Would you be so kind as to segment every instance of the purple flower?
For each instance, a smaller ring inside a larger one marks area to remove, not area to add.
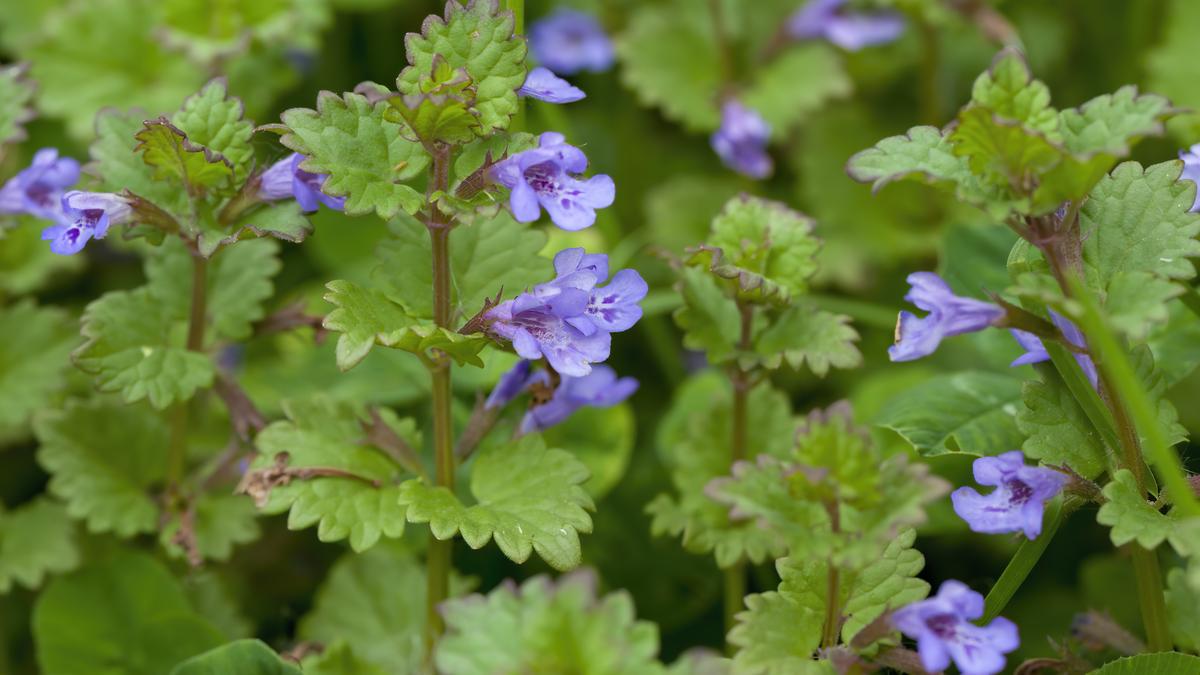
[[[599,23],[593,16],[573,10],[561,9],[551,15],[532,24],[529,29],[528,38],[531,51],[537,61],[555,73],[569,75],[585,70],[596,72],[602,72],[610,68],[615,58],[615,52],[611,41]]]
[[[608,276],[608,258],[601,254],[586,254],[582,247],[561,250],[554,258],[556,277],[489,310],[487,317],[492,321],[489,330],[495,335],[511,342],[516,352],[525,359],[536,359],[545,356],[551,367],[563,375],[580,377],[591,371],[591,364],[607,359],[611,342],[610,333],[623,331],[633,326],[643,313],[638,304],[647,292],[647,286],[635,269],[620,270],[607,286],[598,287]]]
[[[494,321],[489,329],[496,335],[510,341],[517,354],[526,359],[546,358],[551,367],[563,375],[582,376],[591,372],[591,364],[606,360],[610,354],[611,335],[601,330],[588,336],[565,321],[546,303],[530,294],[525,293],[490,310],[488,316]]]
[[[299,168],[305,157],[301,154],[295,153],[276,162],[262,173],[259,195],[263,201],[274,201],[291,198],[295,198],[304,213],[315,213],[321,203],[334,210],[343,210],[345,198],[329,196],[320,190],[328,176],[310,173]]]
[[[80,252],[89,240],[105,238],[110,226],[120,224],[128,220],[132,211],[126,199],[114,193],[101,193],[78,191],[70,191],[61,197],[59,223],[43,230],[41,238],[50,242],[51,251],[60,255],[71,255]]]
[[[1005,316],[1005,310],[997,305],[973,299],[956,296],[949,287],[937,274],[930,272],[915,272],[906,278],[912,289],[904,298],[929,314],[921,319],[907,311],[900,312],[895,335],[896,343],[889,348],[889,358],[894,362],[915,360],[933,353],[943,338],[981,330],[995,324]]]
[[[10,214],[23,213],[50,220],[59,220],[62,215],[61,204],[62,193],[79,181],[80,165],[76,160],[69,158],[59,158],[57,148],[43,148],[36,153],[30,166],[22,170],[0,188],[0,213]]]
[[[923,667],[930,672],[939,672],[948,668],[952,659],[963,675],[994,675],[1005,667],[1005,654],[1016,649],[1020,643],[1017,628],[1009,619],[998,617],[985,627],[970,622],[981,617],[984,611],[984,598],[959,581],[949,580],[941,585],[936,596],[907,605],[894,612],[891,619],[894,626],[906,635],[916,640]]]
[[[1034,334],[1017,329],[1010,329],[1011,333],[1018,343],[1027,352],[1011,362],[1010,367],[1044,362],[1051,359],[1041,339]],[[1086,349],[1086,343],[1082,333],[1074,323],[1050,309],[1050,316],[1053,322],[1060,330],[1067,341],[1077,347]],[[1075,359],[1093,386],[1098,388],[1098,374],[1095,364],[1089,355],[1081,353],[1075,353]]]
[[[757,112],[744,106],[736,100],[730,99],[723,104],[721,126],[710,138],[711,146],[727,167],[752,178],[761,179],[768,177],[773,172],[773,162],[766,150],[770,127]]]
[[[518,90],[518,95],[556,104],[575,102],[585,98],[586,94],[580,89],[553,74],[549,69],[540,66],[532,69],[529,73],[525,82]]]
[[[522,358],[515,366],[502,376],[486,400],[484,407],[488,410],[495,410],[505,406],[524,391],[532,381],[531,374],[531,361]]]
[[[904,29],[905,23],[901,15],[891,12],[855,12],[845,11],[846,0],[811,0],[788,18],[787,34],[795,39],[824,39],[846,50],[855,51],[870,46],[890,42],[898,38]]]
[[[1200,186],[1200,143],[1190,147],[1188,151],[1180,151],[1179,158],[1185,163],[1179,180],[1189,180]],[[1200,211],[1200,191],[1198,191],[1191,209],[1192,212]]]
[[[1010,451],[994,457],[982,457],[973,461],[974,480],[981,485],[996,486],[995,490],[984,496],[971,487],[961,487],[951,494],[954,511],[976,532],[993,534],[1023,531],[1029,540],[1037,539],[1041,531],[1045,503],[1060,492],[1066,481],[1066,476],[1060,472],[1047,468],[1025,465],[1021,451]]]
[[[562,375],[560,384],[549,401],[532,407],[523,418],[518,432],[522,434],[544,430],[568,419],[575,411],[584,406],[609,407],[622,402],[634,393],[639,385],[637,379],[630,377],[618,378],[614,370],[606,365],[596,365],[588,375],[580,377]],[[539,371],[531,380],[548,386],[551,380],[545,371]]]
[[[521,222],[533,222],[540,216],[541,208],[545,208],[555,225],[569,231],[584,229],[595,222],[595,209],[607,207],[614,202],[615,188],[612,178],[606,175],[599,175],[580,181],[570,175],[582,173],[588,166],[587,158],[580,149],[564,143],[564,135],[548,131],[540,136],[539,147],[518,153],[494,165],[491,170],[492,179],[511,189],[510,207],[515,218]]]

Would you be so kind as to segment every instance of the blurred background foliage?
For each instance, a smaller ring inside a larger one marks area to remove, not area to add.
[[[966,370],[992,373],[994,395],[1019,400],[1017,381],[1007,365],[1017,348],[998,330],[951,341],[932,359],[910,364],[888,364],[886,351],[909,271],[938,268],[959,293],[978,295],[1008,284],[1004,265],[1014,237],[978,212],[913,184],[891,186],[875,197],[842,170],[850,154],[919,123],[939,124],[951,117],[1003,41],[1018,38],[1035,72],[1067,107],[1130,83],[1200,109],[1200,63],[1193,48],[1200,31],[1200,4],[1192,0],[892,0],[864,4],[893,5],[909,15],[909,28],[896,43],[847,54],[825,44],[814,66],[776,87],[786,117],[775,124],[776,173],[766,182],[753,182],[722,167],[702,131],[715,126],[681,97],[647,104],[630,87],[645,64],[637,42],[686,33],[708,11],[704,0],[528,0],[528,23],[563,4],[595,13],[617,41],[621,58],[613,71],[573,78],[589,97],[566,108],[529,102],[527,130],[558,130],[587,151],[594,171],[614,176],[619,196],[591,231],[569,237],[555,231],[549,249],[577,241],[612,254],[614,267],[635,265],[651,283],[646,318],[613,349],[613,366],[643,383],[631,402],[612,410],[588,410],[550,433],[552,443],[581,453],[596,475],[589,487],[599,498],[594,533],[584,537],[584,563],[597,569],[604,588],[630,590],[640,617],[660,624],[665,661],[689,647],[721,645],[720,575],[710,557],[685,553],[676,539],[651,537],[644,505],[669,485],[656,449],[656,429],[676,389],[700,358],[683,350],[669,312],[678,304],[666,255],[703,239],[712,217],[728,197],[742,190],[785,202],[814,217],[824,241],[818,303],[854,318],[866,364],[820,378],[783,372],[776,377],[798,413],[847,397],[863,422],[883,421],[913,387],[954,386],[939,375]],[[363,80],[390,82],[404,65],[403,37],[442,5],[436,0],[42,0],[0,3],[0,59],[30,63],[39,117],[28,125],[30,139],[2,159],[0,175],[12,175],[38,147],[54,146],[70,157],[85,158],[96,111],[110,106],[166,112],[212,76],[224,75],[254,121],[271,124],[287,107],[311,107],[319,90],[347,91]],[[289,532],[282,516],[261,519],[262,538],[235,550],[230,561],[195,572],[174,561],[188,592],[233,636],[256,635],[283,651],[295,643],[299,620],[321,601],[317,591],[346,547],[320,544],[310,531]],[[87,392],[89,384],[66,364],[81,307],[104,291],[140,284],[141,261],[119,242],[90,247],[86,256],[57,258],[37,239],[41,225],[30,220],[5,231],[0,244],[0,303],[14,306],[23,296],[62,308],[62,322],[36,338],[40,357],[64,366],[34,404]],[[1018,658],[1054,653],[1048,640],[1068,637],[1073,614],[1086,608],[1110,611],[1127,628],[1140,626],[1132,594],[1132,568],[1110,551],[1106,534],[1088,514],[1070,520],[1007,612],[1025,636]],[[332,341],[314,346],[311,333],[295,332],[255,340],[229,357],[241,361],[244,387],[270,418],[281,417],[280,400],[321,391],[340,399],[388,404],[421,417],[427,382],[421,366],[407,354],[375,349],[364,364],[344,375],[335,368]],[[275,308],[300,300],[321,314],[324,281],[367,278],[386,223],[322,209],[307,243],[284,248],[283,270],[276,280]],[[945,502],[919,534],[930,583],[953,577],[984,588],[997,577],[1018,541],[969,533]],[[10,510],[43,493],[48,476],[37,463],[26,411],[0,411],[0,502]],[[756,79],[760,52],[800,0],[724,0],[729,16],[746,18],[730,30],[739,50],[732,66],[737,82]],[[0,673],[35,672],[29,624],[35,593],[19,586],[0,599]],[[548,570],[539,560],[517,567],[491,546],[470,554],[461,546],[454,562],[483,589]],[[1200,113],[1173,120],[1168,137],[1139,145],[1135,160],[1159,162],[1200,139]],[[657,46],[680,61],[672,75],[718,86],[713,53],[691,51],[684,37]],[[0,327],[0,387],[21,388],[20,364],[31,348]],[[1174,383],[1172,396],[1189,431],[1199,432],[1200,376]],[[386,583],[411,571],[387,563],[385,550],[363,559],[383,602],[403,603]],[[928,460],[936,472],[961,485],[972,458],[951,452]],[[465,372],[454,381],[465,403],[506,365],[498,362],[480,375]],[[1200,340],[1159,344],[1161,358],[1200,363]],[[111,538],[88,535],[76,530],[82,560],[121,545]],[[763,565],[749,591],[774,588],[774,569]],[[284,154],[270,134],[259,134],[260,157]],[[320,639],[320,619],[301,623],[300,636]],[[1200,322],[1191,313],[1177,318],[1191,335],[1200,337]],[[902,435],[879,426],[879,440],[906,448]],[[213,420],[212,447],[220,447],[222,420]],[[412,546],[421,546],[420,527],[410,527]]]

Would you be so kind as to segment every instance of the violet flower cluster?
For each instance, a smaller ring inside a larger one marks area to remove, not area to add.
[[[950,494],[955,513],[964,520],[972,531],[991,534],[1000,533],[1023,532],[1029,540],[1037,539],[1042,530],[1045,504],[1061,491],[1067,480],[1066,475],[1052,469],[1036,466],[1026,466],[1024,456],[1018,449],[992,457],[981,457],[973,462],[973,472],[977,484],[996,487],[990,494],[982,495],[972,487],[961,487]]]
[[[863,48],[895,41],[903,32],[906,23],[900,14],[888,11],[866,12],[856,12],[845,9],[847,0],[811,0],[789,17],[786,29],[789,36],[796,40],[822,39],[849,51],[857,51]]]
[[[494,336],[510,342],[520,357],[533,360],[545,357],[550,367],[563,376],[582,377],[592,372],[592,364],[605,361],[610,354],[611,333],[628,330],[642,317],[642,309],[638,304],[647,293],[647,284],[635,270],[625,269],[616,273],[607,285],[599,286],[608,279],[608,258],[602,254],[586,254],[581,247],[561,250],[554,258],[555,278],[494,307],[485,316],[491,322],[488,331]]]
[[[575,10],[560,9],[549,16],[534,23],[529,27],[528,38],[531,53],[538,62],[555,73],[569,75],[582,71],[602,72],[610,69],[615,59],[615,51],[611,41],[595,17]]]
[[[514,217],[520,222],[532,222],[538,219],[544,208],[556,226],[569,231],[581,230],[594,224],[596,217],[595,210],[612,205],[615,198],[615,184],[610,176],[601,174],[582,180],[574,177],[587,169],[588,161],[582,150],[565,143],[564,135],[554,132],[544,132],[539,139],[539,147],[517,153],[495,164],[490,170],[491,179],[511,190],[510,207]]]
[[[260,177],[259,198],[264,201],[275,201],[292,198],[296,200],[304,213],[315,213],[321,204],[335,210],[344,210],[345,197],[333,197],[322,192],[321,188],[328,176],[323,174],[314,174],[303,170],[299,167],[305,159],[304,155],[295,152],[271,165]]]
[[[948,285],[937,274],[930,272],[917,272],[909,275],[906,279],[912,288],[904,299],[929,314],[923,318],[906,311],[900,312],[895,334],[895,344],[889,348],[889,358],[894,362],[915,360],[932,354],[944,338],[982,330],[988,327],[997,325],[1006,314],[1003,308],[995,304],[955,295]]]
[[[765,150],[771,129],[764,119],[756,112],[735,99],[729,99],[722,105],[722,120],[719,129],[713,133],[710,139],[711,146],[726,166],[746,176],[757,179],[767,178],[773,172],[773,160]]]
[[[1005,665],[1005,655],[1020,646],[1017,626],[1007,619],[998,616],[985,627],[971,623],[984,614],[984,597],[959,581],[949,580],[943,583],[935,596],[904,606],[893,613],[891,620],[896,628],[916,641],[923,667],[930,672],[942,672],[953,661],[963,675],[993,675],[1002,671]]]
[[[613,369],[605,365],[597,365],[586,375],[579,377],[560,375],[560,382],[548,400],[536,401],[525,414],[518,428],[518,434],[522,435],[547,429],[563,422],[582,407],[610,407],[626,400],[637,390],[639,383],[634,377],[618,377]],[[485,403],[485,407],[490,410],[498,410],[526,391],[538,388],[547,389],[552,385],[550,374],[545,370],[532,371],[531,361],[523,359],[501,378]]]

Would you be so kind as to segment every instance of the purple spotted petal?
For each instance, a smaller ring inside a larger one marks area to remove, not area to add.
[[[994,675],[1002,671],[1005,665],[1004,655],[1018,648],[1019,638],[1016,626],[1006,619],[998,617],[985,627],[977,626],[969,621],[982,616],[984,605],[983,597],[960,582],[950,580],[943,583],[936,596],[907,605],[895,611],[891,618],[893,625],[907,636],[916,640],[923,667],[930,672],[944,671],[953,662],[964,675]]]
[[[41,239],[50,242],[50,248],[53,253],[60,255],[72,255],[80,252],[92,237],[92,230],[67,224],[46,227],[42,232]]]
[[[607,286],[597,289],[591,294],[590,301],[586,308],[587,317],[600,329],[612,332],[619,332],[630,329],[641,317],[643,312],[639,304],[648,291],[648,286],[637,271],[630,269],[625,269],[618,272]]]
[[[548,131],[540,136],[539,147],[521,152],[497,163],[490,171],[491,180],[510,188],[510,210],[519,222],[532,222],[540,216],[540,209],[545,209],[557,227],[571,231],[587,228],[595,222],[595,210],[611,205],[615,197],[615,187],[611,177],[599,174],[583,181],[571,176],[586,170],[587,158],[579,149],[564,143],[563,135]]]
[[[600,72],[610,69],[615,59],[615,52],[612,43],[597,20],[590,15],[573,10],[561,9],[529,26],[528,37],[531,52],[537,61],[555,73],[569,75],[584,70]]]
[[[983,457],[976,460],[973,465],[976,482],[997,488],[985,496],[970,487],[961,487],[951,495],[954,510],[974,531],[984,533],[999,533],[1022,532],[1031,540],[1040,535],[1045,503],[1059,493],[1067,480],[1064,474],[1047,468],[1024,465],[1022,452],[1012,451],[996,457]]]
[[[518,95],[558,104],[576,102],[586,97],[585,93],[565,80],[556,76],[553,72],[546,68],[538,66],[532,69],[529,73],[525,82],[518,90]]]

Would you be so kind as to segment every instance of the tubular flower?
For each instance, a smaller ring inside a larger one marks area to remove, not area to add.
[[[811,0],[788,18],[787,29],[788,35],[795,39],[823,39],[849,51],[857,51],[863,48],[895,41],[902,33],[906,24],[902,16],[892,12],[854,12],[845,10],[846,0]]]
[[[334,210],[343,210],[345,198],[329,196],[320,190],[328,176],[321,174],[314,174],[301,169],[300,165],[305,159],[304,154],[294,153],[270,166],[261,176],[259,196],[263,201],[274,201],[291,198],[295,198],[304,213],[315,213],[321,203]]]
[[[536,60],[550,70],[559,74],[570,75],[583,70],[601,72],[608,70],[615,60],[615,51],[611,41],[597,20],[591,15],[577,11],[562,9],[531,25],[528,34],[530,49]]]
[[[490,171],[491,179],[511,189],[510,208],[515,218],[521,222],[532,222],[538,219],[544,207],[556,226],[569,231],[581,230],[595,224],[595,209],[611,206],[615,197],[615,186],[611,177],[603,174],[580,180],[572,176],[586,170],[588,163],[587,158],[581,150],[564,142],[564,135],[547,131],[540,136],[539,147],[520,152],[494,165]]]
[[[757,112],[746,107],[736,100],[730,99],[725,102],[722,108],[722,119],[721,126],[710,138],[711,146],[726,166],[744,175],[758,179],[767,178],[773,171],[773,162],[766,149],[770,131],[770,127]]]
[[[1061,491],[1067,479],[1063,473],[1048,468],[1025,465],[1021,451],[1010,451],[994,457],[982,457],[973,461],[974,480],[981,485],[996,486],[995,490],[984,496],[971,487],[961,487],[951,494],[954,511],[976,532],[987,533],[1005,533],[1022,531],[1029,540],[1037,539],[1041,532],[1045,503]]]
[[[981,330],[997,324],[1005,315],[1004,309],[994,304],[955,295],[948,286],[937,274],[930,272],[915,272],[906,277],[912,288],[904,299],[930,314],[921,319],[907,311],[900,312],[896,332],[896,343],[888,349],[891,361],[910,361],[932,354],[944,338]]]
[[[1009,619],[998,617],[986,626],[978,626],[970,621],[980,618],[984,611],[984,598],[959,581],[949,580],[941,585],[936,596],[907,605],[894,612],[891,619],[894,626],[909,637],[916,640],[923,667],[930,672],[939,672],[948,668],[952,659],[963,675],[993,675],[1003,670],[1006,660],[1004,655],[1016,649],[1020,643],[1017,628]]]
[[[539,66],[530,70],[525,82],[517,91],[518,95],[556,104],[576,102],[587,96],[581,89],[558,77],[549,69]]]
[[[51,251],[60,255],[71,255],[80,252],[90,239],[104,239],[110,227],[128,221],[132,211],[127,201],[118,194],[71,191],[62,196],[60,207],[61,213],[58,224],[45,228],[40,238],[50,242]]]
[[[63,193],[77,182],[80,176],[80,162],[70,158],[60,158],[56,148],[43,148],[36,153],[30,165],[8,181],[0,189],[0,213],[12,214],[23,213],[50,220],[59,220],[62,215],[61,200]]]
[[[608,407],[621,403],[636,391],[640,383],[633,377],[618,378],[614,370],[606,365],[599,365],[592,368],[590,373],[581,377],[562,376],[560,383],[549,400],[530,409],[522,420],[519,430],[522,434],[543,430],[561,423],[583,406]],[[545,371],[541,371],[532,380],[549,386],[551,380]]]
[[[1011,334],[1026,352],[1011,363],[1012,367],[1049,361],[1050,357],[1041,339],[1034,334],[1017,329],[1010,329]],[[1050,309],[1050,316],[1053,322],[1059,329],[1066,340],[1075,346],[1081,348],[1086,348],[1086,342],[1082,333],[1074,323]],[[1074,357],[1094,387],[1098,387],[1098,372],[1094,363],[1088,354],[1077,353]]]

